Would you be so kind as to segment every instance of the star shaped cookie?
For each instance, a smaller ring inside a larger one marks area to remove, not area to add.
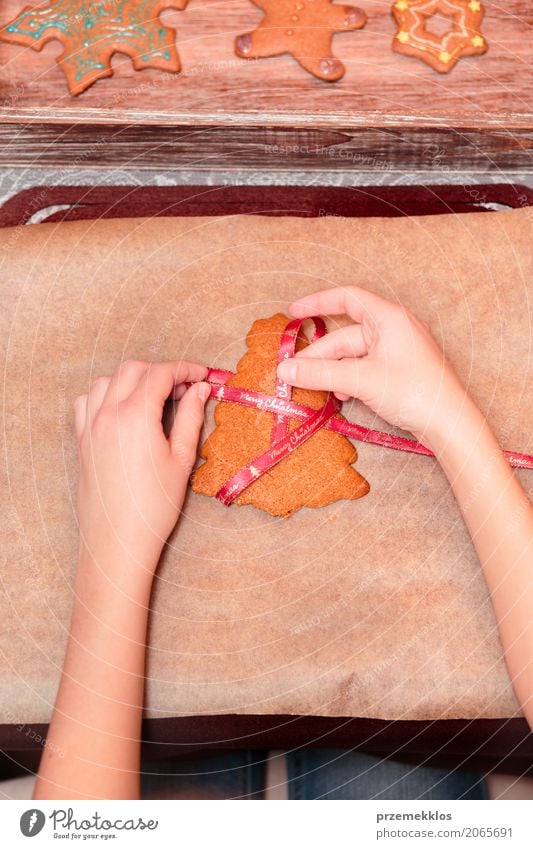
[[[0,29],[0,40],[27,46],[39,51],[48,41],[57,40],[63,44],[64,50],[57,60],[66,77],[71,94],[78,95],[99,79],[113,75],[110,59],[115,52],[127,54],[131,58],[135,69],[152,68],[175,72],[180,71],[180,63],[175,44],[175,30],[162,25],[158,17],[163,8],[184,9],[189,0],[55,0],[40,6],[24,8],[17,17]]]
[[[483,54],[487,49],[487,44],[480,32],[480,26],[484,13],[483,5],[478,0],[396,0],[392,8],[392,14],[398,26],[393,42],[393,51],[418,58],[440,73],[448,73],[462,57]],[[431,18],[437,13],[450,19],[450,29],[441,35],[434,33],[429,29]]]
[[[319,79],[332,82],[340,79],[345,74],[345,67],[341,61],[332,55],[332,38],[336,32],[356,30],[364,26],[367,20],[365,13],[358,7],[334,4],[331,0],[251,0],[265,12],[265,16],[255,31],[238,36],[235,42],[235,52],[242,58],[257,58],[270,57],[288,53],[292,55],[304,69]]]

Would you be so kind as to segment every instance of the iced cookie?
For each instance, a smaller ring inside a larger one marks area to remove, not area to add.
[[[175,31],[161,24],[158,15],[165,8],[185,9],[188,0],[83,0],[56,0],[45,5],[24,8],[17,17],[0,29],[0,40],[27,46],[39,51],[48,41],[57,40],[63,44],[64,49],[57,62],[65,75],[71,95],[78,95],[98,80],[112,75],[111,56],[118,51],[131,57],[135,69],[153,68],[173,72],[180,72],[180,63],[175,44]]]
[[[413,57],[418,58],[440,73],[448,73],[462,57],[484,54],[487,49],[487,44],[480,32],[480,26],[484,11],[480,0],[396,0],[392,8],[392,13],[398,28],[393,40],[393,48],[396,52]],[[431,32],[431,20],[436,14],[449,18],[450,26],[446,32],[439,34]]]
[[[320,79],[333,82],[340,79],[345,74],[345,65],[332,54],[332,39],[336,32],[357,30],[364,26],[367,20],[366,14],[358,7],[336,4],[329,0],[251,0],[266,13],[256,30],[239,36],[235,42],[235,52],[242,58],[261,58],[290,53],[306,71]]]

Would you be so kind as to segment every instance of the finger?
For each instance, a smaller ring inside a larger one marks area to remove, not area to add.
[[[187,475],[192,471],[196,458],[199,439],[204,420],[205,401],[209,398],[211,386],[205,382],[201,382],[189,387],[179,403],[169,439],[171,452]]]
[[[183,383],[175,386],[172,393],[172,398],[175,400],[180,400],[183,396],[187,390],[187,386]]]
[[[109,376],[103,376],[96,379],[92,385],[87,398],[87,420],[90,422],[94,421],[94,418],[103,404],[111,379]]]
[[[372,370],[368,360],[364,359],[325,360],[313,359],[291,358],[280,363],[277,370],[278,377],[291,385],[303,388],[343,393],[351,397],[360,397],[360,393],[369,384]]]
[[[341,359],[345,357],[353,358],[362,356],[368,353],[367,346],[363,337],[362,329],[360,325],[354,325],[342,328],[332,332],[321,338],[299,352],[296,356],[305,358],[312,357],[323,359]]]
[[[80,440],[83,434],[85,427],[87,416],[87,394],[76,397],[74,404],[74,415],[75,429],[78,440]]]
[[[142,376],[145,374],[151,364],[140,360],[123,360],[114,374],[111,379],[105,399],[105,403],[111,403],[115,405],[124,400],[131,394],[138,385]]]
[[[360,322],[366,317],[370,317],[375,320],[391,307],[391,302],[357,286],[345,286],[319,291],[296,301],[289,308],[291,315],[301,318],[317,314],[328,315],[348,314],[354,321]]]
[[[172,394],[175,386],[187,382],[195,383],[204,379],[208,371],[207,367],[196,363],[181,360],[158,363],[151,363],[130,395],[131,400],[136,399],[160,415],[165,402]]]

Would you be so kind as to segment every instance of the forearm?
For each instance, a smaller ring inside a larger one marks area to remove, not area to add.
[[[462,412],[445,432],[433,435],[429,446],[434,450],[451,485],[474,543],[486,580],[495,612],[509,672],[524,714],[533,729],[533,508],[482,415],[468,398]]]
[[[37,779],[35,798],[139,798],[140,739],[143,701],[146,630],[151,580],[142,575],[135,581],[124,583],[123,577],[136,568],[133,564],[110,562],[108,571],[102,563],[99,568],[82,558],[76,579],[74,604],[69,641],[60,685],[47,741]]]

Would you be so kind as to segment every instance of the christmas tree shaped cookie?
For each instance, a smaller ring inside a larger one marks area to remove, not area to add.
[[[346,437],[322,427],[265,473],[260,475],[235,498],[235,504],[249,504],[277,516],[288,516],[302,507],[321,507],[341,499],[357,499],[369,491],[368,482],[351,466],[357,459],[356,449]],[[214,496],[242,469],[271,448],[277,416],[270,410],[252,408],[221,399],[215,410],[215,428],[201,448],[201,456],[205,461],[193,475],[193,490],[199,494]],[[225,385],[276,396],[276,370],[281,339],[289,320],[284,314],[277,314],[270,318],[255,321],[246,340],[249,349],[238,363],[236,374]],[[292,401],[316,410],[325,406],[328,393],[295,388],[292,393]],[[289,416],[287,420],[289,433],[303,424]],[[296,344],[296,351],[305,346],[308,342],[300,330]]]

